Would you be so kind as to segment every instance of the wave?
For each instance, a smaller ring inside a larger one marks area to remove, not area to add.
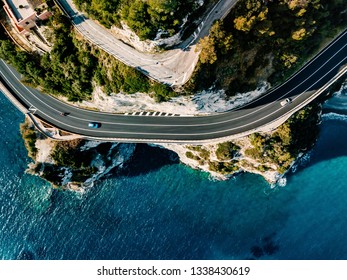
[[[311,159],[312,151],[313,150],[306,152],[299,155],[297,159],[290,169],[292,173],[293,173],[297,172],[298,168],[307,166]]]
[[[347,93],[347,80],[344,82],[343,82],[339,90],[338,91],[333,93],[333,97],[334,96],[346,95]]]
[[[347,121],[347,115],[335,113],[334,112],[330,112],[330,113],[323,114],[322,117],[323,120],[336,120]]]
[[[285,177],[283,177],[279,179],[277,183],[278,186],[281,187],[285,187],[287,184],[287,178]]]
[[[342,111],[346,111],[347,107],[347,79],[346,82],[342,84],[339,90],[333,93],[331,97],[327,100],[325,102],[323,108],[328,109]]]

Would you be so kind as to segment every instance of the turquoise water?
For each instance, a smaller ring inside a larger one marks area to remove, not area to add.
[[[346,95],[340,94],[330,100],[326,106],[329,111],[321,124],[321,132],[317,144],[308,158],[292,173],[288,175],[286,186],[272,189],[259,175],[243,174],[228,181],[219,182],[210,180],[207,174],[196,171],[176,162],[172,156],[162,150],[141,145],[130,170],[118,173],[100,182],[89,192],[81,197],[70,192],[56,191],[41,179],[24,173],[29,160],[19,133],[19,123],[25,118],[0,94],[0,123],[1,127],[0,150],[0,259],[347,259],[347,243],[345,239],[347,232],[347,182],[345,168],[347,164],[347,108],[340,105],[347,101]]]

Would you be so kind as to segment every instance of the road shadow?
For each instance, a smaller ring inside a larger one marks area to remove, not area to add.
[[[148,76],[150,76],[148,71],[139,66],[136,66],[135,69],[139,71],[145,75]]]
[[[66,0],[60,0],[55,2],[57,3],[55,4],[58,4],[59,8],[63,10],[63,11],[68,13],[68,16],[72,17],[77,14],[73,9],[72,10],[69,4],[68,4]]]
[[[77,15],[79,16],[75,16],[73,19],[74,24],[77,25],[81,24],[83,22],[87,19],[84,15]]]
[[[273,89],[275,90],[270,89],[270,90],[263,94],[257,99],[251,102],[246,105],[238,107],[235,109],[254,109],[254,108],[263,106],[273,102],[277,100],[282,94],[287,92],[280,88],[278,89]],[[296,93],[291,93],[293,94],[287,94],[285,97],[281,98],[280,99],[280,100],[284,100],[285,98],[289,98],[293,100],[297,95]]]

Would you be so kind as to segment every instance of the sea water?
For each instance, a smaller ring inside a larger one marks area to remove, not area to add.
[[[95,185],[93,189],[81,196],[72,192],[55,190],[47,183],[39,178],[25,173],[29,159],[19,132],[19,125],[25,118],[4,96],[0,94],[0,129],[0,259],[239,259],[347,259],[347,179],[346,175],[347,157],[347,94],[342,91],[326,103],[320,134],[315,147],[287,177],[286,186],[273,188],[259,175],[243,174],[227,181],[214,181],[206,174],[180,164],[171,154],[161,149],[140,145],[132,163],[125,171],[115,173]]]

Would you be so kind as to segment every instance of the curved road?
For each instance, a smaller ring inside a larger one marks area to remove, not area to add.
[[[90,138],[129,142],[175,142],[198,143],[244,133],[248,133],[284,117],[287,117],[304,106],[318,96],[322,87],[337,75],[342,66],[347,65],[347,31],[345,31],[312,60],[286,82],[268,93],[259,99],[244,107],[233,111],[201,117],[175,117],[153,116],[131,116],[103,113],[81,109],[71,106],[31,88],[25,86],[21,83],[19,74],[12,68],[2,61],[0,63],[1,80],[18,100],[27,108],[31,106],[36,108],[35,116],[53,125],[58,128]],[[90,129],[87,124],[92,121],[101,122],[102,126],[98,129]],[[279,102],[290,96],[293,102],[282,107]],[[60,116],[59,112],[70,112],[69,116]]]
[[[180,44],[177,48],[160,53],[153,54],[140,52],[119,40],[115,38],[113,34],[108,30],[89,19],[79,12],[71,0],[55,0],[69,17],[75,27],[83,36],[87,40],[121,61],[126,64],[137,69],[147,76],[159,82],[167,84],[171,86],[179,86],[185,84],[192,74],[199,57],[199,53],[195,51],[195,43],[201,38],[208,35],[209,30],[215,20],[220,19],[225,17],[238,0],[219,0],[215,6],[211,9],[192,36]]]

